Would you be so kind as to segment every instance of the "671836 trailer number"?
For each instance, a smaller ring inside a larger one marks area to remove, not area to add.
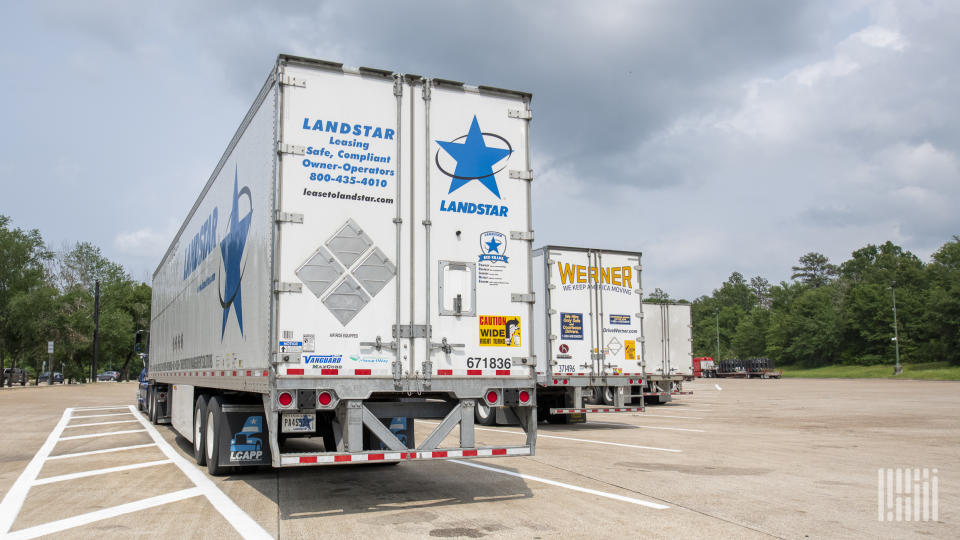
[[[467,357],[467,367],[471,369],[481,368],[494,369],[511,369],[511,358],[495,357]]]

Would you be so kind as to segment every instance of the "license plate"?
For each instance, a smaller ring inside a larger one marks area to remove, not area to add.
[[[287,433],[310,432],[316,431],[316,413],[284,413],[281,417],[281,432]]]

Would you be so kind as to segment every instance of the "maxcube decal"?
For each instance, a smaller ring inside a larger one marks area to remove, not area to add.
[[[521,318],[517,316],[482,315],[478,318],[479,330],[479,346],[518,347],[521,345]]]
[[[334,355],[318,355],[304,355],[303,357],[304,363],[312,367],[321,368],[328,368],[339,369],[342,359],[342,355],[338,354]]]
[[[449,141],[436,141],[440,147],[435,154],[435,162],[440,172],[452,178],[448,193],[449,195],[475,180],[477,181],[499,200],[501,196],[495,175],[506,167],[507,161],[513,150],[508,140],[499,135],[482,131],[475,115],[466,134]],[[506,217],[509,209],[506,205],[486,203],[478,200],[472,201],[441,199],[440,211],[464,213],[491,216]]]
[[[240,463],[254,461],[259,461],[263,459],[263,441],[261,437],[263,430],[263,416],[251,416],[247,418],[242,429],[239,433],[234,434],[230,442],[230,462],[235,462]]]
[[[235,314],[241,335],[243,335],[243,326],[241,292],[241,283],[244,271],[244,250],[252,218],[252,197],[250,189],[246,186],[238,189],[238,172],[235,168],[235,180],[231,207],[226,233],[220,244],[223,280],[218,289],[220,304],[223,310],[221,333],[221,340],[223,339],[229,315],[232,307]],[[241,219],[239,208],[239,198],[245,195],[248,201],[249,210]]]
[[[569,291],[602,286],[602,290],[622,293],[628,295],[632,294],[632,266],[599,267],[569,264],[557,261],[557,268],[560,274],[562,290]]]
[[[478,283],[495,286],[500,285],[509,285],[505,273],[509,259],[506,255],[507,245],[507,238],[505,234],[495,231],[488,231],[480,234],[480,244],[481,252],[478,258]]]

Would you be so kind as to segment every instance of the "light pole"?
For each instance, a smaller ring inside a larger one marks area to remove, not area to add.
[[[719,328],[719,307],[715,308],[716,324],[716,348],[717,352],[716,364],[719,368],[720,356],[720,351]]]
[[[891,286],[893,306],[894,335],[896,362],[894,374],[898,375],[902,373],[902,367],[900,363],[899,350],[898,328],[896,310],[896,305],[895,288],[896,282],[891,280]]]

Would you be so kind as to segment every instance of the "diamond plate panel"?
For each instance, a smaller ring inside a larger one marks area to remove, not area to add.
[[[315,296],[319,298],[343,273],[344,269],[330,253],[327,249],[321,246],[301,267],[296,270],[296,274],[299,278]]]
[[[396,272],[396,268],[394,264],[388,260],[385,254],[377,247],[373,251],[364,261],[354,269],[352,273],[372,296],[376,296],[383,288],[394,276]]]
[[[327,246],[345,267],[351,267],[369,247],[373,245],[372,240],[365,234],[360,226],[350,218],[326,243]]]
[[[334,315],[343,325],[347,325],[365,305],[369,303],[371,299],[370,297],[351,276],[347,275],[345,279],[328,294],[322,301],[322,302]]]

